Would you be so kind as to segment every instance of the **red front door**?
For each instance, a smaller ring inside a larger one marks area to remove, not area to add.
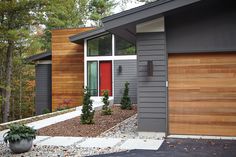
[[[100,65],[100,93],[99,91],[101,97],[103,95],[103,91],[106,90],[110,91],[109,92],[109,96],[112,96],[112,62],[110,61],[101,61],[99,67]]]

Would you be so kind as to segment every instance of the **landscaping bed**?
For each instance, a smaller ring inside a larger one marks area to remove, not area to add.
[[[78,117],[68,120],[51,125],[47,127],[42,128],[38,130],[38,134],[41,136],[71,136],[75,137],[82,136],[91,137],[95,137],[99,135],[117,124],[134,115],[137,113],[137,108],[135,107],[134,106],[132,110],[121,110],[119,106],[113,106],[112,109],[112,115],[101,115],[101,111],[96,111],[94,117],[94,124],[87,125],[81,124],[80,119],[80,117]]]

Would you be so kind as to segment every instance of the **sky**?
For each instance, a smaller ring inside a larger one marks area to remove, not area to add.
[[[137,2],[137,0],[129,0],[129,2],[127,2],[127,3],[123,9],[126,10],[134,8],[142,5],[146,3],[142,2]],[[118,7],[116,7],[112,10],[112,14],[116,14],[117,13],[122,12],[122,5],[121,7],[120,2],[122,0],[114,0],[118,3],[119,3],[119,5],[116,6]],[[86,22],[86,26],[90,26],[93,25],[93,22],[89,20]]]
[[[129,1],[126,5],[124,9],[127,10],[132,8],[137,7],[144,4],[144,2],[138,2],[135,0],[129,0]],[[115,8],[114,8],[113,12],[116,13],[118,13],[122,11],[122,9],[121,5],[119,5]],[[121,0],[117,0],[115,1],[119,3],[120,1]]]

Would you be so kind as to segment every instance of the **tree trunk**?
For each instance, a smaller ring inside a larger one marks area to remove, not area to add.
[[[22,119],[22,75],[20,72],[20,86],[19,99],[20,99],[19,102],[20,100],[19,105],[19,109],[20,119]],[[22,68],[21,69],[22,71]]]
[[[4,105],[5,103],[3,114],[3,122],[8,122],[10,107],[11,90],[11,83],[12,69],[12,65],[13,49],[13,43],[12,41],[8,41],[8,45],[6,59],[6,88],[5,101]]]

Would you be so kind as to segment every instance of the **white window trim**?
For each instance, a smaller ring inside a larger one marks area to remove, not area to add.
[[[97,61],[98,63],[98,70],[99,68],[99,62],[102,61],[111,61],[112,63],[112,96],[109,98],[113,99],[114,97],[114,70],[114,61],[117,60],[137,60],[137,55],[115,55],[115,36],[116,35],[112,34],[112,55],[110,56],[88,56],[87,41],[93,38],[85,39],[84,40],[84,87],[88,86],[87,85],[87,62],[90,61]],[[96,101],[99,100],[101,100],[101,96],[99,96],[99,90],[98,92],[98,96],[92,96],[91,98]],[[98,76],[98,89],[100,88],[99,81],[100,81]],[[99,71],[98,74],[99,76]]]

